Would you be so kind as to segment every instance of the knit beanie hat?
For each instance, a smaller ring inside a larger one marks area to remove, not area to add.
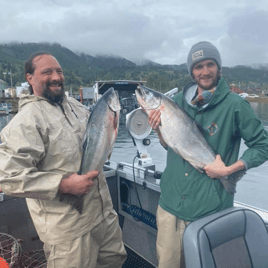
[[[221,70],[221,59],[220,54],[216,47],[209,42],[205,41],[202,41],[192,46],[192,47],[188,55],[187,61],[187,65],[189,73],[192,77],[192,71],[194,66],[199,62],[200,62],[204,60],[213,59],[217,64],[220,70]]]

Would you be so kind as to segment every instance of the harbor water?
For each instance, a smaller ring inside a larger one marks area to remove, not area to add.
[[[267,193],[268,187],[268,161],[259,167],[250,169],[238,183],[237,188],[237,192],[235,195],[235,200],[255,207],[263,209],[268,211],[268,197]],[[118,136],[110,160],[117,163],[121,162],[132,163],[137,153],[137,149],[135,146],[124,125],[120,125]],[[148,148],[148,152],[153,161],[158,171],[164,171],[166,164],[166,151],[160,144],[156,134],[153,130],[148,138],[152,141]],[[262,121],[266,130],[268,130],[268,103],[254,102],[250,102],[251,106],[256,114]],[[0,130],[12,119],[13,115],[9,114],[9,115],[0,117]],[[240,156],[247,148],[242,140],[240,151]]]

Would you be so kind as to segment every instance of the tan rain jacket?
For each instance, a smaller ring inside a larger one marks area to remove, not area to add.
[[[64,174],[78,172],[80,165],[82,153],[82,141],[88,118],[88,111],[78,102],[72,98],[65,98],[61,107],[52,105],[44,98],[31,95],[22,95],[19,104],[19,112],[1,132],[0,157],[0,186],[5,194],[20,197],[25,197],[31,215],[40,239],[44,242],[52,245],[76,238],[89,231],[106,217],[112,209],[112,204],[107,184],[103,172],[94,180],[95,184],[84,198],[84,207],[82,215],[69,205],[59,201],[58,188]]]

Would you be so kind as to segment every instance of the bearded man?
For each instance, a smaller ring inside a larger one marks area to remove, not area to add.
[[[191,222],[233,206],[234,194],[229,194],[218,179],[236,172],[256,167],[268,160],[268,134],[262,123],[255,115],[249,103],[238,95],[231,92],[225,80],[221,76],[221,70],[222,66],[220,54],[216,47],[208,42],[204,41],[196,44],[190,49],[187,60],[188,71],[194,80],[185,86],[183,91],[174,96],[174,100],[203,128],[204,136],[217,155],[214,163],[205,166],[205,172],[201,173],[169,148],[164,141],[159,130],[159,126],[161,122],[161,110],[152,111],[149,116],[149,123],[158,134],[161,143],[167,150],[167,165],[161,178],[161,194],[157,214],[157,225],[158,229],[157,240],[157,254],[159,262],[158,268],[172,268],[185,267],[182,246],[182,237],[186,226]],[[238,160],[241,139],[243,139],[248,148]]]
[[[103,172],[93,170],[83,175],[78,175],[82,156],[82,142],[89,114],[82,104],[74,99],[65,96],[63,71],[58,61],[51,54],[44,52],[37,52],[30,56],[25,65],[25,76],[29,84],[30,95],[20,95],[19,112],[1,132],[0,157],[0,184],[4,193],[8,195],[26,198],[28,207],[39,237],[44,243],[44,249],[47,260],[47,268],[73,267],[78,268],[96,268],[121,267],[126,258],[126,254],[117,215],[113,208],[109,191]],[[71,205],[63,201],[65,195],[84,195],[84,208],[82,214]]]

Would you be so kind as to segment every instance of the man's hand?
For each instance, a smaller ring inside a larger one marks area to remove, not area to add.
[[[160,106],[160,108],[156,110],[152,110],[149,115],[148,118],[149,124],[156,132],[159,138],[161,144],[166,150],[168,147],[167,145],[163,138],[161,133],[159,127],[161,123],[161,111],[163,108],[163,106]]]
[[[157,131],[159,128],[159,126],[161,122],[161,110],[159,109],[155,110],[152,110],[149,115],[148,118],[149,123],[152,128]]]
[[[229,168],[225,165],[220,156],[221,155],[216,155],[216,158],[214,162],[205,166],[204,169],[207,175],[211,178],[219,179],[219,178],[230,175],[229,170]]]
[[[59,193],[67,193],[71,194],[76,195],[88,194],[90,189],[94,184],[93,180],[99,175],[99,171],[94,170],[82,175],[75,174],[71,174],[69,177],[65,178],[62,179],[59,188]]]

